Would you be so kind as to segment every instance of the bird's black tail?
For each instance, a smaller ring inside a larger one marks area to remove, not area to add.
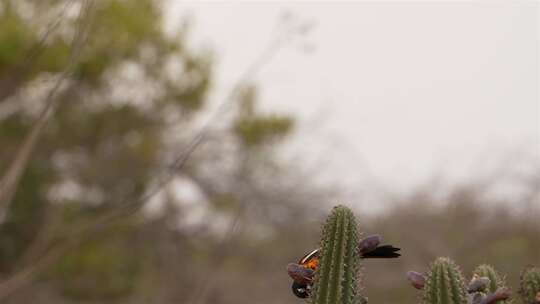
[[[400,256],[402,256],[397,252],[401,249],[399,248],[394,247],[391,245],[382,245],[384,246],[379,246],[370,252],[362,253],[362,258],[396,258]]]

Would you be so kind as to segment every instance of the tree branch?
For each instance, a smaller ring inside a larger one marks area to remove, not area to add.
[[[78,27],[72,41],[70,55],[68,63],[49,92],[45,100],[45,105],[33,125],[17,152],[15,158],[0,181],[0,215],[5,215],[16,191],[21,177],[28,164],[29,160],[46,124],[53,113],[58,102],[56,95],[64,82],[71,74],[80,54],[85,34],[87,27],[84,23],[89,13],[91,5],[91,0],[84,2],[80,10],[78,18]]]

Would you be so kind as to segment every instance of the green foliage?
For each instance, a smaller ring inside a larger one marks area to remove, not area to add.
[[[289,133],[292,127],[292,121],[290,118],[272,114],[264,116],[244,118],[237,120],[234,129],[237,135],[246,146],[255,146],[268,141],[274,138],[280,137]]]
[[[160,29],[160,20],[157,8],[151,0],[132,1],[112,0],[97,1],[90,23],[92,28],[83,51],[82,58],[76,68],[76,77],[90,81],[97,81],[106,69],[113,67],[122,61],[134,59],[143,43],[154,43],[163,38]]]
[[[108,240],[104,241],[94,241],[85,243],[82,247],[66,256],[58,263],[53,271],[54,278],[60,283],[60,288],[65,295],[71,298],[81,300],[89,300],[112,299],[124,296],[132,292],[136,285],[141,266],[137,256],[133,254],[133,250],[127,244],[113,240]]]
[[[57,38],[46,47],[43,51],[36,64],[35,64],[33,73],[38,74],[44,71],[48,71],[52,73],[56,73],[62,71],[65,67],[67,65],[70,51],[70,47],[68,43],[63,39]]]
[[[360,256],[358,250],[358,236],[356,219],[351,210],[343,206],[338,206],[333,209],[326,222],[323,228],[320,253],[318,266],[315,275],[313,288],[311,299],[314,304],[340,304],[359,303],[364,299],[358,294],[358,281],[357,277],[360,264]]]
[[[9,271],[15,266],[13,262],[18,257],[25,247],[35,236],[41,228],[46,207],[43,197],[44,182],[49,178],[49,172],[45,163],[34,163],[25,171],[20,188],[16,195],[11,207],[10,211],[5,220],[0,227],[0,272]]]
[[[458,266],[449,258],[438,258],[432,263],[428,272],[424,288],[424,303],[431,304],[467,304],[467,293],[465,285],[465,281]]]
[[[0,77],[5,77],[4,81],[13,78],[19,78],[29,80],[45,71],[54,73],[62,70],[67,63],[69,55],[69,46],[64,37],[56,35],[44,43],[46,45],[40,45],[38,30],[43,32],[43,25],[34,24],[27,18],[23,18],[20,13],[20,8],[16,7],[21,3],[11,0],[4,0],[0,5],[2,5],[0,11]],[[49,9],[51,4],[44,1],[41,3],[35,3],[37,12]],[[27,64],[30,64],[28,71],[20,69]],[[38,54],[37,58],[31,58],[30,54],[34,55]]]
[[[540,298],[540,267],[531,267],[524,270],[521,275],[520,292],[521,297],[523,304],[535,304],[539,302]]]
[[[17,13],[9,2],[4,1],[4,5],[2,10],[0,10],[0,77],[7,76],[5,73],[15,66],[20,65],[25,57],[25,53],[36,40],[36,36],[29,27]]]
[[[241,103],[240,114],[234,124],[233,131],[244,145],[248,147],[253,147],[272,140],[273,139],[279,138],[290,133],[293,126],[293,120],[288,116],[273,114],[256,114],[255,102],[257,98],[257,89],[253,86],[245,86],[239,95],[240,105]]]

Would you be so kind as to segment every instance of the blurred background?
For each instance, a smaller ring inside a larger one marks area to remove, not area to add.
[[[506,275],[508,283],[517,291],[519,274],[526,265],[540,264],[540,114],[538,99],[538,1],[478,2],[457,1],[310,3],[260,2],[200,2],[136,0],[0,0],[0,303],[302,303],[292,293],[285,267],[317,246],[321,225],[332,206],[341,203],[354,209],[363,235],[379,233],[385,242],[403,248],[401,259],[365,261],[362,272],[363,292],[374,303],[417,303],[418,296],[405,279],[407,270],[425,271],[435,256],[453,257],[468,277],[476,264],[489,263]]]

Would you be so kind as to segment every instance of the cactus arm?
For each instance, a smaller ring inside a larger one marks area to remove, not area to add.
[[[358,240],[356,222],[353,214],[348,208],[341,206],[337,206],[332,211],[323,229],[318,265],[314,279],[312,294],[312,304],[350,304],[358,302],[356,277],[359,265],[360,257],[358,250]]]

